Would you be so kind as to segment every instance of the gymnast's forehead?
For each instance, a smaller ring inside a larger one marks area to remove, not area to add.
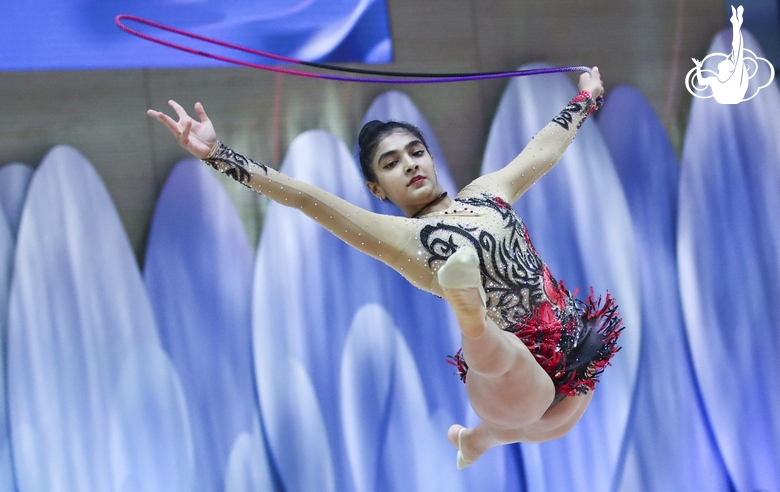
[[[375,163],[381,160],[385,157],[398,152],[402,152],[406,150],[412,150],[420,146],[425,148],[425,143],[417,136],[412,133],[408,130],[401,128],[396,128],[382,138],[377,146],[374,158]]]

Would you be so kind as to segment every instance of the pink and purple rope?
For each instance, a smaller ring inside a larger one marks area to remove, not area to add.
[[[565,72],[590,72],[590,68],[584,66],[476,73],[431,73],[391,72],[342,67],[333,65],[304,61],[254,49],[203,36],[128,14],[121,14],[115,17],[115,22],[118,27],[128,33],[143,39],[168,47],[196,55],[228,63],[284,74],[313,78],[350,82],[408,84],[457,82]],[[313,73],[254,63],[206,52],[161,39],[138,31],[128,27],[121,21],[132,21],[210,44],[287,63],[350,73],[381,76],[384,78],[370,77],[349,77],[336,75]]]

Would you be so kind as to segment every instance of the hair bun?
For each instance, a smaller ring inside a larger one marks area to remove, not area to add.
[[[379,120],[372,120],[365,124],[362,128],[358,137],[358,145],[361,150],[370,145],[375,135],[385,123]]]

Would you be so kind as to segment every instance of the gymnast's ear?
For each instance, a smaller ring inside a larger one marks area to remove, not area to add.
[[[376,197],[383,201],[387,198],[386,194],[382,188],[379,184],[373,181],[367,181],[366,184],[370,192]]]

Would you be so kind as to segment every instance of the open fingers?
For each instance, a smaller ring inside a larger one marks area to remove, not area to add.
[[[194,107],[197,115],[200,121],[200,122],[205,123],[209,121],[209,119],[202,104],[200,102],[196,102]]]
[[[158,120],[167,126],[172,133],[178,138],[181,132],[181,130],[178,123],[167,115],[161,112],[149,109],[147,112],[148,115]]]
[[[171,106],[177,114],[180,119],[180,121],[189,118],[189,116],[182,106],[177,103],[177,102],[173,100],[169,100],[168,102],[169,106]]]
[[[185,125],[180,135],[178,136],[178,140],[181,146],[185,147],[189,140],[189,136],[191,129],[192,125],[192,121],[190,118]]]

